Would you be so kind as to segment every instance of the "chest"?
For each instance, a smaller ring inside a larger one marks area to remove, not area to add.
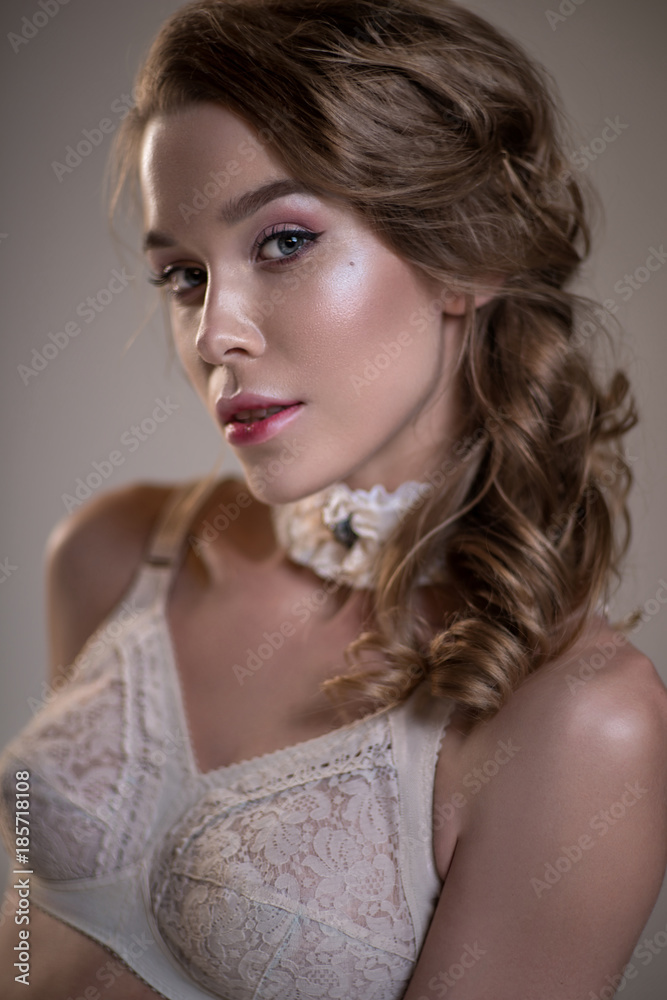
[[[344,717],[320,688],[322,681],[348,671],[343,652],[363,627],[364,603],[359,594],[341,595],[323,581],[305,586],[299,580],[252,577],[252,584],[232,568],[224,581],[214,587],[204,587],[183,575],[177,580],[164,610],[195,758],[201,771],[207,771],[319,736],[374,709],[367,700],[349,706]]]
[[[269,581],[249,591],[239,578],[233,584],[205,592],[188,583],[175,587],[165,610],[194,757],[202,773],[318,737],[374,710],[368,700],[346,705],[349,713],[344,720],[320,688],[321,681],[350,670],[344,656],[347,645],[361,633],[368,608],[360,594],[349,595],[347,601],[323,581],[307,587],[284,580],[280,587]],[[465,766],[466,729],[463,720],[455,716],[439,749],[433,772],[433,847],[438,875],[444,880],[457,841],[461,784]]]
[[[222,995],[230,982],[244,995],[248,950],[256,957],[259,975],[283,955],[282,977],[316,957],[321,996],[341,990],[326,959],[332,952],[351,969],[370,969],[373,989],[383,980],[391,1000],[402,994],[427,927],[436,888],[427,815],[441,720],[399,711],[390,719],[376,717],[328,739],[329,730],[340,729],[340,718],[323,714],[313,727],[313,663],[317,680],[339,664],[343,649],[360,627],[349,607],[349,626],[332,605],[303,623],[308,640],[290,656],[288,643],[277,643],[275,663],[285,671],[268,697],[257,673],[240,684],[232,668],[247,645],[258,616],[243,617],[240,605],[195,600],[190,607],[183,594],[169,617],[179,655],[178,681],[199,714],[189,722],[201,770],[227,767],[210,782],[190,771],[184,782],[181,746],[166,754],[144,753],[135,741],[164,731],[155,710],[162,704],[167,712],[178,695],[168,676],[159,620],[151,613],[121,640],[121,653],[109,648],[86,684],[70,693],[79,699],[79,725],[100,733],[99,690],[122,688],[122,676],[133,686],[117,698],[118,724],[107,733],[127,732],[138,758],[157,765],[144,772],[135,771],[124,753],[104,760],[105,773],[85,783],[92,801],[84,803],[89,815],[99,815],[99,830],[113,829],[116,848],[91,841],[88,853],[81,861],[83,840],[76,845],[78,872],[91,878],[117,872],[116,883],[123,879],[126,912],[139,928],[148,899],[161,937],[187,975]],[[283,590],[277,603],[262,602],[268,624],[261,629],[271,637],[270,613],[283,614]],[[122,769],[112,786],[120,790],[117,804],[108,802],[106,771]],[[153,671],[155,700],[132,696]],[[62,777],[62,763],[48,777],[51,800]],[[259,724],[246,736],[255,702],[260,709]],[[147,883],[140,885],[131,866],[141,861]],[[264,753],[269,759],[244,765],[233,762]],[[71,793],[81,799],[82,776],[78,771]],[[239,691],[251,690],[247,702],[235,697],[231,676]],[[353,982],[355,995],[365,996],[366,982]],[[406,876],[414,880],[412,896],[405,896]],[[215,706],[209,717],[203,710],[207,699]],[[262,746],[259,736],[276,719]],[[208,746],[212,758],[207,762],[201,759]],[[414,793],[413,770],[421,779]],[[87,751],[84,766],[94,765]],[[123,940],[114,946],[123,955]]]

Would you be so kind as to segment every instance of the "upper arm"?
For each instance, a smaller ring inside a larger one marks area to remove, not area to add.
[[[530,726],[523,725],[522,705],[506,713],[501,731],[520,748],[471,801],[468,821],[457,842],[449,870],[405,1000],[516,1000],[533,996],[545,1000],[570,1000],[618,983],[659,893],[667,859],[667,693],[647,658],[639,656],[627,674],[627,682],[583,691],[574,702],[568,692],[547,690],[543,701],[522,700],[533,712]]]
[[[141,559],[151,528],[169,492],[168,488],[143,484],[135,484],[103,493],[58,522],[49,535],[45,551],[46,596],[50,653],[50,678],[52,682],[65,673],[86,641],[121,599],[131,582]]]

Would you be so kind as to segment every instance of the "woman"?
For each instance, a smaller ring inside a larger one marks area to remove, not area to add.
[[[164,25],[138,78],[136,107],[123,124],[116,148],[118,192],[129,178],[138,181],[150,278],[165,291],[174,343],[188,377],[243,466],[245,479],[111,491],[59,526],[49,545],[54,661],[71,664],[71,681],[3,754],[3,826],[13,834],[16,783],[28,782],[31,805],[33,996],[169,997],[544,998],[599,997],[617,984],[656,897],[665,867],[667,695],[652,665],[601,612],[627,542],[615,535],[631,476],[619,442],[636,418],[624,374],[598,385],[584,348],[600,319],[565,288],[589,248],[583,198],[561,150],[559,116],[541,74],[512,42],[455,4],[424,0],[377,3],[206,0],[185,6]]]

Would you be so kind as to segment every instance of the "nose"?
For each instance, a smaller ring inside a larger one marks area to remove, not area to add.
[[[226,360],[230,352],[241,352],[253,357],[261,355],[265,348],[265,339],[258,326],[250,316],[245,300],[237,293],[217,288],[210,282],[207,291],[196,339],[196,348],[203,361],[212,365],[221,364]]]

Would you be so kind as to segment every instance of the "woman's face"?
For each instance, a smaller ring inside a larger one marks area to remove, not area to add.
[[[147,234],[146,251],[151,271],[168,279],[165,286],[176,349],[190,381],[240,460],[253,493],[268,503],[285,503],[311,494],[338,480],[363,490],[381,482],[391,491],[407,479],[424,480],[445,458],[447,445],[454,440],[460,410],[451,374],[462,331],[462,302],[388,249],[346,201],[296,187],[261,135],[234,114],[214,104],[201,104],[149,121],[142,146],[141,178]],[[261,409],[284,405],[280,415],[262,418]]]

